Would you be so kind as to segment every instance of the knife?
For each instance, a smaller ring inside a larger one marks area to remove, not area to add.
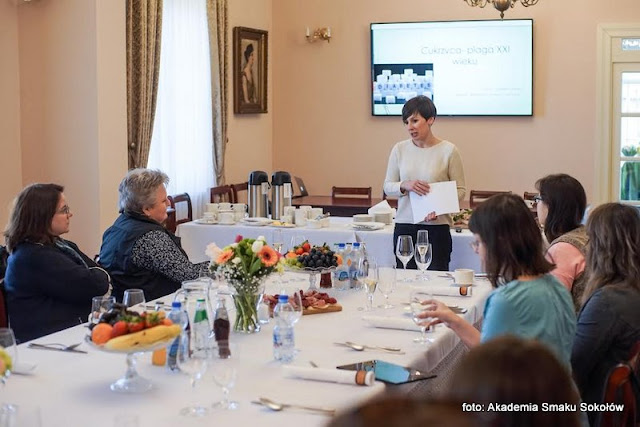
[[[83,350],[73,349],[69,349],[50,347],[45,345],[34,343],[28,343],[28,348],[49,350],[65,352],[70,352],[88,354],[88,352]]]

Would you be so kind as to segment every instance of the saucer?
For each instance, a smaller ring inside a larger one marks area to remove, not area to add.
[[[199,219],[194,220],[195,223],[200,224],[213,225],[219,223],[215,220],[207,220],[203,218]]]
[[[218,222],[219,225],[234,225],[237,223],[234,221],[230,221],[232,222]]]

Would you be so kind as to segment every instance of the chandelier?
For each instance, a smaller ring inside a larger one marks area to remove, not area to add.
[[[527,7],[532,6],[538,3],[538,0],[464,0],[469,6],[476,7],[484,8],[488,3],[492,4],[500,13],[501,18],[504,18],[504,13],[509,7],[513,8],[515,4],[519,1],[523,6]]]

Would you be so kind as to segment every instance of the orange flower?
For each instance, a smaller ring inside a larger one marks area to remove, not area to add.
[[[274,266],[278,261],[278,253],[274,249],[270,247],[265,245],[260,250],[257,255],[265,266],[268,267]]]
[[[222,252],[218,257],[216,261],[217,264],[223,264],[230,260],[234,255],[234,254],[233,250],[229,248],[222,251]]]

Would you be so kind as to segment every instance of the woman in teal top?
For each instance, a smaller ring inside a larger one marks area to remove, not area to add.
[[[432,305],[432,310],[425,311],[421,316],[434,318],[434,323],[444,323],[453,330],[469,348],[496,337],[509,334],[537,340],[547,345],[565,366],[570,367],[571,350],[576,329],[576,319],[571,296],[567,289],[549,273],[554,267],[544,258],[542,235],[533,217],[522,199],[518,196],[503,193],[492,197],[478,207],[471,216],[469,227],[476,238],[472,245],[481,258],[489,280],[496,289],[490,294],[485,306],[482,333],[449,309],[447,305],[435,300],[424,302]]]

